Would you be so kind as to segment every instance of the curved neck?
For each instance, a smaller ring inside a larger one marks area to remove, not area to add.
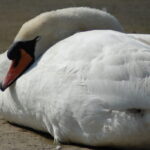
[[[75,33],[85,31],[103,29],[108,29],[115,30],[123,32],[123,28],[119,22],[115,17],[108,13],[95,9],[80,7],[78,8],[68,8],[44,13],[32,19],[24,24],[17,35],[15,39],[15,41],[22,41],[31,40],[38,36],[42,37],[41,38],[37,43],[36,45],[35,58],[39,57],[41,55],[49,48],[56,43],[70,36]]]

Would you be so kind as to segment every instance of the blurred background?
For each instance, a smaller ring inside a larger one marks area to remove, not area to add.
[[[110,13],[117,17],[125,29],[126,32],[143,33],[150,33],[150,0],[0,0],[0,51],[2,51],[8,48],[23,23],[35,16],[43,12],[67,7],[83,6],[87,6],[101,9],[106,10]]]

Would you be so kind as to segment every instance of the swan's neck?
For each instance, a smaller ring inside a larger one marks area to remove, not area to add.
[[[37,43],[35,57],[38,57],[54,44],[61,40],[66,38],[75,33],[82,31],[94,30],[99,29],[110,29],[119,31],[123,31],[122,27],[116,18],[109,14],[105,12],[96,9],[84,8],[67,8],[69,9],[65,9],[49,12],[44,13],[36,17],[24,24],[19,32],[16,37],[15,41],[33,40],[36,36],[41,36],[41,40]]]

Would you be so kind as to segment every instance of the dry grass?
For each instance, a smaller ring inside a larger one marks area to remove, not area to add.
[[[150,11],[149,7],[150,5],[150,1],[148,0],[54,0],[42,0],[44,1],[38,0],[0,0],[0,42],[0,49],[1,51],[7,49],[19,29],[24,22],[42,12],[60,8],[75,6],[88,6],[98,8],[107,8],[107,10],[118,18],[125,28],[126,32],[150,33]]]

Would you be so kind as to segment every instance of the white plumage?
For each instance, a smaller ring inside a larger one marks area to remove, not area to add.
[[[117,146],[149,146],[150,132],[150,45],[146,42],[142,42],[142,38],[137,39],[138,36],[121,33],[116,31],[106,30],[93,30],[95,31],[80,32],[65,39],[58,42],[50,48],[31,66],[29,70],[25,73],[9,88],[4,93],[0,92],[0,111],[7,120],[39,130],[48,132],[53,136],[56,141],[78,143],[96,146],[106,146],[110,145]]]

